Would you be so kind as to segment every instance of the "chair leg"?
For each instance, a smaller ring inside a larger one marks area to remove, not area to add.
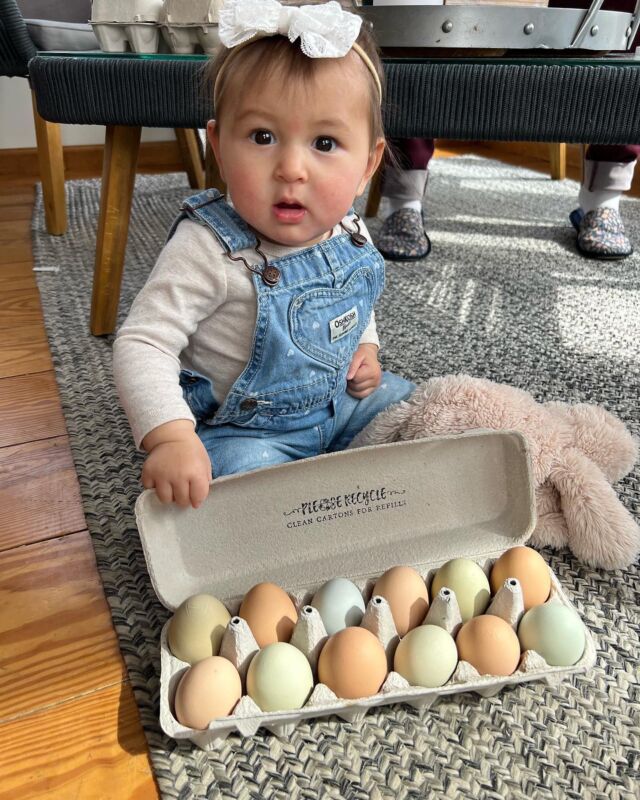
[[[550,161],[550,168],[551,178],[554,180],[564,180],[566,177],[566,143],[552,143],[549,145]]]
[[[60,126],[56,123],[52,123],[45,120],[40,116],[37,110],[34,93],[32,91],[32,102],[40,176],[42,185],[46,227],[49,234],[60,235],[65,233],[67,225],[65,192],[64,183],[64,161]]]
[[[204,175],[204,161],[201,150],[200,143],[196,131],[191,129],[175,128],[175,132],[185,168],[189,181],[190,187],[194,189],[201,190],[205,188]]]
[[[381,200],[384,170],[384,166],[382,162],[372,177],[369,190],[365,211],[365,217],[375,217],[377,214]]]
[[[99,223],[97,237],[90,328],[94,335],[110,334],[115,329],[134,184],[141,132],[141,127],[123,126],[107,126],[105,141]]]
[[[222,194],[226,194],[226,185],[220,174],[216,159],[208,139],[207,138],[205,153],[205,188],[217,188]]]

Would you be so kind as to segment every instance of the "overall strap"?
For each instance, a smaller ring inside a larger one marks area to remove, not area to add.
[[[256,236],[238,214],[225,200],[221,193],[215,189],[209,189],[191,196],[183,201],[180,213],[171,226],[167,237],[167,241],[172,237],[180,221],[186,218],[190,219],[209,228],[227,251],[233,253],[248,248],[254,248],[257,244]]]

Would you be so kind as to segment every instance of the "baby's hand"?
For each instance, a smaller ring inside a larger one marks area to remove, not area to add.
[[[382,371],[377,358],[378,347],[373,344],[361,344],[356,350],[347,374],[347,392],[355,398],[361,399],[372,393],[381,384]]]
[[[211,463],[207,451],[188,420],[177,420],[158,427],[145,437],[143,445],[149,452],[142,470],[142,482],[145,489],[155,488],[158,497],[162,503],[174,502],[183,508],[191,505],[196,509],[207,496],[212,475]]]

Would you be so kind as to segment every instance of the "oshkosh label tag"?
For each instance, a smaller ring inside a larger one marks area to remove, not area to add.
[[[330,338],[332,343],[343,337],[357,326],[358,322],[358,312],[357,307],[354,307],[343,314],[331,320],[329,324],[330,328]]]

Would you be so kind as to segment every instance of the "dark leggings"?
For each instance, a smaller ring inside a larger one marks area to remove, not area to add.
[[[434,151],[434,140],[422,138],[409,138],[407,139],[391,139],[390,144],[399,162],[399,166],[404,169],[422,170],[427,168]],[[628,163],[636,160],[640,154],[640,145],[589,145],[586,154],[586,160],[607,162]]]

